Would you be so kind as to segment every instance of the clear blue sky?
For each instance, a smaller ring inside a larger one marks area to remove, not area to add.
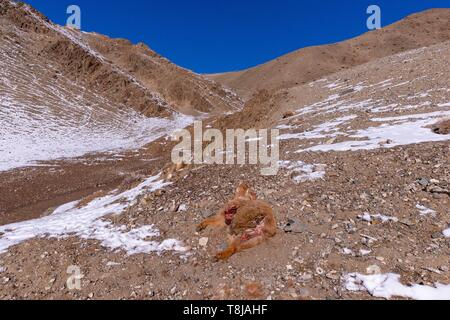
[[[200,73],[212,73],[244,69],[265,62],[302,47],[336,42],[356,36],[367,31],[366,26],[367,15],[366,10],[369,5],[376,4],[382,8],[382,26],[390,24],[410,14],[430,8],[450,8],[450,0],[262,0],[128,0],[124,1],[106,0],[25,0],[30,4],[45,14],[53,21],[59,24],[65,24],[67,18],[66,9],[71,4],[80,5],[82,12],[82,30],[98,32],[113,37],[127,38],[134,43],[143,41],[154,50],[177,64]]]

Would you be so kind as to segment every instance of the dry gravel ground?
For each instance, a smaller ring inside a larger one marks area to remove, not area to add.
[[[232,127],[279,127],[285,137],[281,142],[281,159],[297,165],[297,170],[310,168],[320,177],[312,181],[310,172],[299,172],[287,163],[276,176],[262,177],[259,166],[217,165],[190,166],[174,174],[163,189],[143,194],[121,214],[102,217],[97,221],[107,221],[128,231],[154,224],[161,233],[153,240],[178,239],[190,248],[184,253],[169,252],[127,255],[123,250],[110,251],[98,241],[88,240],[69,234],[63,238],[36,238],[21,242],[0,255],[0,299],[373,299],[366,291],[350,292],[345,289],[343,278],[349,272],[369,273],[377,268],[384,273],[393,272],[401,275],[403,284],[450,284],[450,241],[442,232],[450,226],[450,138],[444,127],[434,134],[436,124],[450,113],[450,41],[433,46],[386,57],[336,73],[313,83],[297,85],[276,92],[262,91],[248,102],[242,112],[218,118],[211,118],[209,123],[222,129]],[[147,177],[160,173],[169,163],[173,143],[160,139],[140,149],[116,154],[93,154],[80,158],[38,163],[45,166],[24,168],[0,173],[0,225],[50,215],[58,205],[80,199],[85,203],[118,188],[121,192],[133,188]],[[198,235],[195,226],[203,219],[217,212],[241,180],[249,181],[260,198],[268,201],[275,210],[279,228],[278,234],[260,246],[238,254],[224,262],[213,262],[213,256],[225,243],[225,230],[207,230]],[[80,290],[70,290],[67,285],[69,266],[78,266],[83,276]],[[361,140],[374,148],[369,150],[335,151],[343,146],[361,147]],[[390,221],[366,220],[365,213],[392,217]],[[373,132],[381,133],[384,127],[389,129],[387,138],[367,137]],[[93,46],[99,46],[98,35],[86,36]],[[129,43],[118,41],[131,52],[148,49],[130,47]],[[142,82],[149,81],[150,74],[135,72]],[[126,63],[100,47],[120,64]],[[112,75],[109,64],[99,68]],[[357,130],[365,133],[355,138]],[[434,211],[424,214],[424,208]],[[61,42],[59,36],[51,41]]]
[[[156,223],[161,232],[160,236],[181,239],[192,248],[189,256],[167,253],[161,255],[143,254],[129,256],[121,252],[110,253],[94,241],[82,241],[75,237],[62,240],[50,239],[32,240],[12,248],[0,257],[0,264],[4,269],[1,275],[0,297],[4,299],[32,298],[85,299],[91,298],[104,299],[178,299],[253,298],[294,299],[350,299],[371,298],[365,293],[351,294],[343,289],[341,277],[348,272],[366,273],[368,266],[377,265],[384,272],[395,272],[401,274],[403,283],[449,283],[450,240],[443,237],[442,232],[450,221],[450,197],[446,194],[436,194],[426,191],[426,182],[437,180],[442,188],[450,189],[448,158],[449,143],[435,143],[366,152],[345,152],[331,155],[324,154],[310,158],[328,165],[326,179],[296,185],[284,169],[274,178],[261,177],[257,168],[218,166],[196,168],[174,178],[173,184],[160,192],[148,195],[122,215],[110,219],[116,224],[131,227]],[[236,255],[226,262],[212,262],[212,256],[223,244],[225,237],[224,231],[208,231],[200,236],[194,232],[196,224],[220,208],[223,199],[232,193],[237,178],[247,180],[254,186],[259,196],[273,204],[280,228],[277,236],[261,246]],[[66,288],[67,268],[71,265],[79,266],[84,276],[81,291],[71,291]],[[369,223],[357,218],[364,212],[379,213],[398,218],[399,222]],[[436,216],[422,216],[416,207],[419,203],[436,211]],[[294,220],[294,232],[284,232],[288,220]],[[209,242],[204,248],[199,245],[200,237],[209,237]],[[360,254],[360,249],[371,251],[366,257]],[[186,211],[176,211],[180,205],[186,205]],[[352,250],[353,254],[344,254],[344,248]]]

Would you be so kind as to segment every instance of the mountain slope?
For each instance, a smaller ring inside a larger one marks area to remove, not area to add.
[[[37,11],[26,5],[4,0],[0,0],[0,115],[2,123],[0,130],[0,170],[7,170],[39,161],[67,157],[74,157],[93,152],[139,147],[175,129],[186,126],[193,120],[192,116],[237,111],[242,105],[236,95],[213,82],[179,67],[160,57],[147,48],[128,44],[117,48],[118,41],[110,40],[115,49],[105,50],[108,41],[102,36],[84,33],[55,25]],[[134,74],[135,67],[142,71]],[[101,39],[101,44],[92,39]]]
[[[85,79],[82,69],[91,67],[78,61],[50,58],[35,45],[38,39],[44,48],[51,32],[40,24],[29,25],[36,33],[30,41],[25,30],[28,21],[9,30],[1,23],[0,110],[0,144],[5,132],[24,139],[9,142],[11,152],[24,142],[30,148],[46,134],[50,143],[72,140],[73,144],[95,136],[96,128],[105,128],[101,144],[140,136],[149,140],[160,134],[164,136],[140,149],[42,163],[46,166],[0,172],[0,295],[0,299],[269,299],[318,299],[429,298],[448,299],[450,254],[450,183],[448,118],[450,114],[450,41],[383,57],[337,72],[315,81],[272,92],[265,89],[253,97],[242,111],[218,118],[210,117],[205,128],[279,128],[280,153],[272,161],[280,170],[273,176],[261,176],[262,165],[198,164],[175,170],[170,158],[175,143],[166,138],[166,126],[178,127],[192,119],[175,112],[162,92],[160,108],[149,106],[150,117],[143,117],[138,106],[119,104],[121,85],[110,91],[102,90],[102,82],[116,84],[107,79]],[[226,230],[219,228],[195,232],[198,223],[220,210],[234,193],[239,181],[247,181],[254,189],[259,199],[267,201],[273,207],[278,229],[276,236],[221,263],[212,259],[227,241]],[[133,70],[133,63],[108,51],[121,40],[108,40],[107,49],[96,43],[98,36],[69,32],[73,47],[106,61],[91,73],[96,77],[111,70],[117,78],[126,74],[140,79],[138,83],[153,88],[141,93],[149,99],[158,86],[144,70]],[[79,290],[70,290],[67,281],[68,271],[75,263],[84,277]],[[155,123],[136,131],[146,121],[166,121],[155,134]],[[259,151],[275,145],[274,140],[259,145]],[[133,56],[136,49],[124,42],[122,49],[128,48]],[[34,137],[32,133],[43,129],[43,134]],[[65,63],[71,63],[67,70],[61,67]],[[228,158],[229,150],[219,153]],[[50,146],[37,144],[44,150]]]
[[[202,76],[177,66],[153,51],[144,44],[133,45],[128,40],[122,39],[111,39],[105,36],[94,33],[84,33],[80,35],[90,46],[116,65],[125,70],[148,88],[160,93],[162,97],[171,104],[176,106],[176,109],[186,114],[191,114],[197,111],[208,113],[209,112],[221,113],[241,109],[242,103],[238,97],[232,92],[223,88],[218,84]]]
[[[428,46],[450,40],[450,9],[433,9],[410,16],[396,23],[379,30],[373,31],[353,39],[330,45],[312,47],[301,49],[259,66],[244,71],[210,75],[208,77],[231,88],[247,99],[254,93],[261,89],[276,90],[310,82],[330,74],[359,65],[387,56],[409,50]]]
[[[444,43],[387,57],[334,74],[314,82],[292,88],[267,102],[275,106],[263,121],[249,120],[248,126],[277,127],[281,130],[279,172],[273,176],[261,176],[260,165],[199,165],[185,168],[155,186],[156,176],[168,162],[157,160],[151,174],[125,190],[119,189],[58,207],[55,214],[0,227],[0,250],[8,253],[0,256],[9,281],[0,287],[0,296],[4,298],[26,298],[35,294],[38,298],[153,299],[253,299],[256,292],[261,299],[369,299],[373,297],[434,298],[448,299],[450,251],[449,242],[450,201],[449,134],[437,134],[431,127],[450,115],[450,41]],[[196,232],[196,225],[222,208],[242,179],[253,186],[259,198],[269,202],[274,210],[279,228],[276,236],[254,248],[240,252],[225,262],[215,262],[212,258],[227,240],[226,232],[219,228]],[[50,286],[48,280],[74,261],[83,269],[86,283],[80,291],[64,290],[66,279],[60,277]],[[258,108],[268,97],[261,94],[248,108]],[[244,113],[241,117],[242,125],[247,120]]]

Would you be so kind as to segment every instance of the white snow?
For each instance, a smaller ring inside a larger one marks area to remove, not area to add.
[[[420,212],[420,215],[423,216],[432,215],[432,216],[436,215],[436,211],[419,204],[417,204],[416,207]]]
[[[371,150],[381,148],[390,148],[403,145],[414,144],[425,142],[431,142],[446,141],[450,140],[450,135],[437,135],[428,127],[434,124],[443,117],[450,116],[450,111],[439,112],[406,116],[379,118],[372,119],[372,121],[379,122],[383,121],[390,122],[394,122],[393,124],[385,123],[377,127],[370,127],[366,129],[361,129],[348,137],[361,139],[331,144],[323,144],[314,146],[297,152],[312,151],[321,151],[325,152],[334,151],[346,151]]]
[[[363,215],[358,216],[358,218],[364,221],[371,222],[374,220],[378,220],[384,223],[391,221],[394,222],[398,222],[398,218],[390,216],[382,215],[380,214],[372,215],[368,213],[364,213]]]
[[[347,248],[343,248],[342,251],[343,254],[346,255],[353,255],[353,251],[351,249]]]
[[[124,105],[113,103],[89,88],[79,84],[76,80],[62,74],[52,65],[43,61],[38,64],[30,64],[26,55],[23,54],[24,48],[11,37],[6,36],[0,38],[0,127],[0,171],[36,164],[43,161],[83,156],[89,153],[138,148],[178,129],[185,127],[193,122],[193,118],[172,111],[172,118],[149,118]],[[101,55],[85,44],[78,33],[44,21],[26,6],[24,7],[34,18],[67,37],[92,55],[101,60]],[[146,89],[158,104],[167,105],[157,101],[161,98]]]
[[[313,130],[299,133],[291,133],[280,135],[278,139],[280,140],[297,139],[312,139],[330,137],[335,137],[339,135],[343,135],[343,133],[339,131],[338,127],[351,121],[357,118],[357,115],[351,115],[338,118],[331,121],[325,122],[319,125],[315,126]],[[278,129],[285,129],[289,127],[287,127],[279,126]],[[288,128],[293,128],[292,126]]]
[[[137,148],[175,130],[186,126],[193,122],[193,118],[177,114],[171,119],[146,117],[130,108],[121,108],[86,88],[61,75],[56,79],[45,79],[45,74],[52,70],[52,66],[35,66],[34,73],[17,52],[17,44],[6,38],[0,41],[7,43],[0,46],[0,79],[8,79],[8,82],[0,82],[0,153],[0,171],[36,164],[35,162],[82,156],[88,153]],[[15,69],[10,69],[11,64]]]
[[[450,228],[445,230],[444,229],[443,233],[446,238],[450,238]]]
[[[114,150],[118,151],[128,149],[138,148],[178,129],[186,126],[192,122],[191,117],[180,117],[172,120],[161,118],[148,118],[132,110],[117,113],[111,112],[103,114],[108,121],[103,121],[99,118],[102,114],[101,110],[92,111],[80,105],[79,110],[86,109],[85,117],[79,118],[68,110],[65,118],[59,118],[53,110],[44,106],[40,106],[40,114],[33,114],[27,105],[7,101],[4,97],[0,97],[0,117],[2,121],[0,128],[0,171],[4,171],[34,164],[39,161],[53,160],[57,159],[79,157],[90,153]]]
[[[322,164],[306,164],[301,161],[279,161],[279,167],[289,170],[292,178],[294,182],[298,184],[304,182],[309,181],[313,181],[321,179],[324,179],[326,173],[325,170],[326,165]]]
[[[430,119],[438,117],[444,117],[450,115],[450,111],[436,111],[436,112],[417,114],[413,114],[400,116],[392,117],[372,118],[371,121],[378,122],[397,122],[395,123],[404,122],[405,120],[416,119]]]
[[[10,247],[34,238],[48,237],[61,239],[71,236],[77,236],[84,240],[99,240],[102,246],[111,250],[123,250],[130,255],[140,253],[161,252],[166,250],[183,252],[187,250],[179,240],[167,239],[160,241],[147,239],[161,236],[154,225],[143,226],[135,229],[127,230],[125,226],[117,226],[101,218],[114,214],[120,214],[129,206],[135,204],[137,197],[145,192],[152,192],[169,184],[159,180],[159,176],[154,176],[147,179],[135,188],[116,194],[112,193],[106,196],[95,199],[83,207],[77,208],[78,202],[73,202],[60,206],[50,215],[42,218],[6,225],[0,227],[0,253],[7,251]]]
[[[356,273],[351,273],[344,276],[345,288],[349,291],[368,291],[372,296],[382,298],[389,299],[393,297],[400,297],[418,300],[450,300],[450,285],[435,284],[435,287],[415,284],[411,286],[403,285],[400,281],[400,275],[391,273],[385,274],[364,275]]]

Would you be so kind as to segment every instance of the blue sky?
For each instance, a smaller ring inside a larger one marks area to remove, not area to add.
[[[303,47],[336,42],[350,38],[366,32],[367,7],[372,4],[380,5],[382,12],[382,26],[390,24],[410,14],[432,8],[450,8],[450,0],[264,0],[129,0],[125,1],[103,0],[25,0],[30,4],[45,14],[53,21],[59,24],[65,24],[67,17],[66,10],[69,5],[74,4],[80,6],[82,13],[82,30],[98,32],[113,37],[127,38],[134,43],[143,41],[154,50],[177,64],[200,73],[212,73],[245,69],[265,62],[284,54]]]

